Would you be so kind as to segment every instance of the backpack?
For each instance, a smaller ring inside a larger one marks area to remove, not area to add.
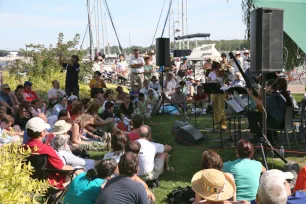
[[[188,186],[184,188],[179,187],[171,192],[167,195],[167,202],[170,204],[182,203],[186,203],[190,204],[194,202],[195,198],[195,193],[190,186]]]

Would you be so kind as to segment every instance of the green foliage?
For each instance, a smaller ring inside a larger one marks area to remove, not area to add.
[[[1,146],[0,151],[0,190],[0,199],[1,203],[37,203],[35,199],[45,193],[49,185],[46,181],[39,181],[30,177],[33,171],[32,165],[25,163],[25,159],[31,154],[31,150],[24,150],[20,145],[15,143],[12,143]]]
[[[0,50],[0,57],[3,57],[8,55],[10,53],[6,50]]]
[[[284,58],[284,69],[288,71],[294,69],[294,68],[305,64],[306,59],[306,55],[305,54],[293,40],[284,32],[284,41],[283,39],[284,45],[284,54],[283,52]],[[241,6],[243,15],[243,20],[246,25],[246,36],[245,34],[246,39],[250,39],[250,16],[251,10],[255,8],[254,4],[254,0],[242,0]]]
[[[70,41],[64,43],[64,37],[63,33],[59,33],[58,40],[56,47],[51,46],[47,47],[40,44],[31,44],[27,45],[26,49],[20,49],[20,55],[24,56],[26,60],[17,60],[9,67],[9,71],[11,75],[15,77],[19,81],[21,81],[22,76],[15,73],[26,73],[29,78],[41,79],[48,82],[58,78],[53,78],[55,73],[59,73],[62,69],[61,63],[65,62],[69,64],[70,57],[73,55],[78,55],[80,59],[81,68],[80,75],[80,80],[83,81],[89,76],[91,75],[92,69],[92,62],[83,62],[82,59],[86,52],[86,51],[79,50],[75,47],[78,45],[80,39],[80,35],[76,34],[74,38]]]

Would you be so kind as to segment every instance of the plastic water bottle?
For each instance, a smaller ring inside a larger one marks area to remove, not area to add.
[[[281,146],[280,150],[279,151],[280,154],[283,158],[285,155],[285,153],[284,146]]]
[[[298,123],[296,123],[296,132],[299,132],[300,129],[298,128],[300,128],[300,124]]]

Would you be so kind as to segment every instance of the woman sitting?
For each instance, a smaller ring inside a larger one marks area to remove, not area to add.
[[[121,104],[119,108],[120,112],[125,116],[123,117],[126,117],[130,119],[134,111],[133,104],[131,101],[130,96],[131,95],[126,94],[124,97],[123,103]]]
[[[23,94],[24,90],[24,86],[20,84],[20,85],[17,86],[14,93],[12,94],[13,98],[13,100],[12,100],[14,105],[19,105],[25,101],[26,101],[24,96]]]
[[[84,107],[83,103],[79,102],[74,104],[70,115],[71,115],[71,119],[74,120],[84,113]]]
[[[117,93],[116,100],[117,102],[122,101],[124,101],[125,96],[128,95],[128,94],[124,92],[122,87],[120,86],[119,85],[116,89]]]
[[[103,120],[105,120],[109,118],[114,118],[114,103],[110,102],[107,102],[105,105],[105,109],[103,113],[100,115]]]
[[[144,116],[146,116],[147,112],[148,114],[147,109],[148,111],[145,99],[145,95],[142,93],[140,93],[139,96],[139,102],[138,100],[137,105],[136,114],[138,114]]]
[[[91,97],[93,98],[95,97],[97,93],[104,93],[103,88],[107,88],[105,82],[101,79],[101,75],[102,75],[100,71],[95,71],[94,73],[93,80],[92,78],[89,84],[90,89],[91,87]]]
[[[210,169],[215,169],[221,171],[223,167],[223,163],[222,159],[219,154],[214,151],[210,150],[203,152],[201,164],[201,170]],[[235,183],[233,175],[229,173],[224,173],[229,180],[231,180],[231,183]],[[196,203],[202,200],[202,196],[198,193],[196,193],[195,202]],[[236,199],[236,195],[234,194],[232,198],[233,201],[237,200]]]
[[[87,173],[83,172],[77,175],[73,180],[69,186],[67,193],[64,199],[64,203],[83,204],[94,204],[96,201],[102,188],[104,187],[107,181],[111,179],[114,172],[117,166],[116,161],[112,160],[105,160],[96,165],[95,169],[90,169]]]
[[[261,174],[267,170],[263,167],[261,163],[252,159],[254,152],[254,148],[252,143],[247,140],[242,139],[237,143],[236,154],[238,158],[234,161],[225,162],[223,167],[223,171],[233,174],[237,188],[237,200],[244,200],[249,201],[255,200],[259,184],[259,179]]]
[[[94,134],[86,129],[87,126],[89,126],[93,125],[95,120],[93,119],[95,118],[90,115],[86,114],[83,114],[77,118],[74,122],[72,128],[72,132],[71,141],[73,144],[73,146],[79,149],[92,150],[97,151],[101,150],[103,151],[107,149],[109,145],[110,139],[106,133],[102,138],[99,136]],[[90,137],[92,138],[94,139],[90,139]],[[104,142],[99,142],[102,141]]]
[[[98,111],[100,107],[100,104],[98,103],[92,103],[89,107],[87,111],[87,115],[88,114],[94,118],[94,121],[92,125],[94,127],[97,129],[102,130],[107,133],[111,133],[117,129],[115,122],[114,123],[115,119],[112,117],[113,118],[108,118],[105,120],[104,120],[98,115]]]
[[[139,134],[139,128],[144,124],[144,120],[142,116],[137,114],[132,117],[132,123],[133,129],[132,131],[128,133],[128,137],[130,141],[134,141],[140,139]]]
[[[15,115],[14,121],[15,123],[15,125],[19,125],[20,129],[23,131],[25,131],[25,128],[26,124],[31,117],[30,114],[25,107],[24,104],[21,104]]]
[[[103,160],[114,159],[118,164],[120,160],[120,157],[124,154],[126,146],[128,142],[128,140],[127,136],[122,133],[121,131],[118,131],[114,134],[112,134],[111,147],[112,149],[113,150],[107,153],[106,153],[103,159]],[[115,172],[117,173],[118,176],[119,174],[119,172]]]

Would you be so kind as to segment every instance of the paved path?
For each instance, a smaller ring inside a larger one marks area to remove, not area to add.
[[[290,84],[289,82],[288,86],[288,90],[289,90],[293,93],[305,93],[305,86],[301,84]]]

